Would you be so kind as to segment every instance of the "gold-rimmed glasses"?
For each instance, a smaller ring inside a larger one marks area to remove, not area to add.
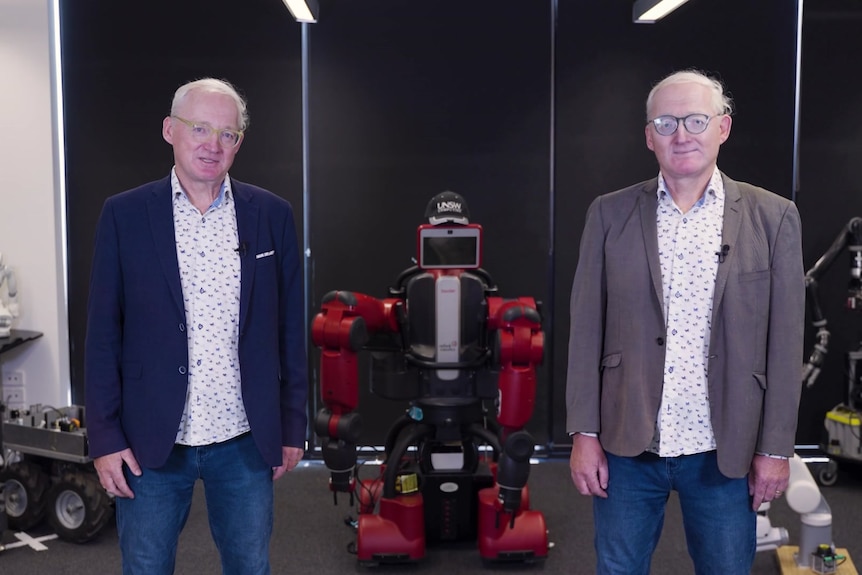
[[[196,140],[201,142],[209,140],[214,131],[217,135],[217,139],[220,145],[225,148],[233,148],[237,146],[242,139],[244,132],[242,131],[227,129],[217,129],[205,123],[198,123],[173,115],[171,117],[176,119],[189,127],[192,137]]]

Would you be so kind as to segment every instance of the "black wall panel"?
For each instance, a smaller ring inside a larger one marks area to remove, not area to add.
[[[436,193],[451,189],[467,199],[473,222],[484,225],[484,268],[492,275],[504,297],[530,296],[544,301],[548,282],[550,154],[551,2],[537,2],[526,12],[515,2],[447,0],[429,3],[368,0],[323,5],[320,21],[310,29],[310,119],[311,167],[310,224],[313,261],[313,302],[334,289],[355,291],[381,298],[416,255],[416,227],[424,222],[425,205]],[[380,445],[391,422],[404,411],[404,404],[373,397],[363,370],[360,395],[364,443]],[[548,383],[541,376],[531,432],[540,443],[547,442]]]
[[[810,269],[838,236],[851,218],[862,216],[862,192],[859,167],[862,156],[862,116],[856,112],[862,104],[862,80],[851,61],[862,52],[862,3],[853,0],[805,2],[803,34],[801,103],[802,101],[798,204],[802,215],[804,252],[806,269]],[[832,335],[822,371],[814,386],[803,390],[798,437],[802,442],[818,442],[823,428],[824,413],[845,400],[848,387],[845,371],[846,352],[859,350],[862,339],[862,321],[858,311],[847,310],[844,305],[849,284],[850,254],[845,250],[818,279],[820,305]],[[810,353],[816,328],[808,325],[806,351]]]

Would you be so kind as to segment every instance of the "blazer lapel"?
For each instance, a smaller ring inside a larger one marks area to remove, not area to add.
[[[741,214],[742,207],[740,190],[736,182],[722,174],[725,190],[725,200],[722,235],[722,245],[731,246],[723,261],[720,261],[717,272],[713,300],[713,325],[716,325],[715,321],[720,305],[723,294],[736,252],[739,248],[737,244],[742,219]]]
[[[178,310],[184,317],[184,307],[176,246],[170,178],[165,178],[155,184],[150,197],[147,202],[147,208],[150,226],[157,257],[173,298]]]
[[[254,267],[256,263],[255,255],[258,251],[257,235],[259,219],[259,207],[254,203],[253,197],[243,185],[232,178],[232,185],[235,201],[238,237],[241,248],[241,288],[240,311],[240,332],[241,334],[246,321],[252,291],[254,275]]]
[[[657,178],[645,183],[638,201],[642,226],[645,251],[655,296],[662,309],[664,308],[660,260],[657,233],[656,199],[657,187]]]

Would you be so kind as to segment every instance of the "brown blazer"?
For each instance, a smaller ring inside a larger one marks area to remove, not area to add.
[[[805,291],[799,213],[794,203],[764,189],[722,176],[726,192],[722,243],[730,247],[725,259],[719,264],[714,294],[708,373],[709,401],[720,469],[727,477],[744,477],[756,452],[792,456],[802,380]],[[571,317],[566,397],[568,432],[597,432],[604,449],[619,456],[638,456],[651,442],[661,401],[666,337],[656,222],[657,182],[657,177],[595,199],[588,210],[571,297]]]

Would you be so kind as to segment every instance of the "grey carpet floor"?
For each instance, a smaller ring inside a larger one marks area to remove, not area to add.
[[[595,554],[593,550],[590,500],[578,494],[570,482],[567,459],[551,458],[532,466],[530,481],[532,507],[544,513],[553,546],[546,561],[532,565],[520,565],[489,568],[483,564],[473,544],[429,546],[426,559],[417,565],[383,566],[371,569],[359,566],[348,548],[355,536],[343,519],[352,512],[344,496],[335,507],[327,487],[328,471],[318,462],[308,462],[276,483],[276,512],[271,554],[273,574],[337,574],[341,573],[396,574],[492,574],[496,573],[588,575],[595,571]],[[43,540],[46,550],[36,551],[30,546],[14,546],[19,540],[11,531],[4,534],[1,542],[12,545],[0,554],[0,575],[58,575],[117,574],[121,572],[116,530],[112,523],[90,542],[76,545],[56,539]],[[833,514],[832,532],[835,546],[847,549],[858,570],[862,557],[862,470],[843,466],[835,486],[821,488]],[[218,556],[209,534],[202,490],[197,490],[188,523],[180,539],[176,571],[180,575],[207,575],[220,573]],[[678,504],[673,496],[668,506],[663,534],[653,560],[652,573],[659,575],[678,575],[694,572],[686,550]],[[773,505],[769,515],[772,525],[788,529],[791,545],[798,545],[801,526],[800,517],[781,500]],[[775,551],[764,551],[757,555],[752,575],[781,574]],[[52,534],[46,527],[39,527],[26,534],[37,539]]]

